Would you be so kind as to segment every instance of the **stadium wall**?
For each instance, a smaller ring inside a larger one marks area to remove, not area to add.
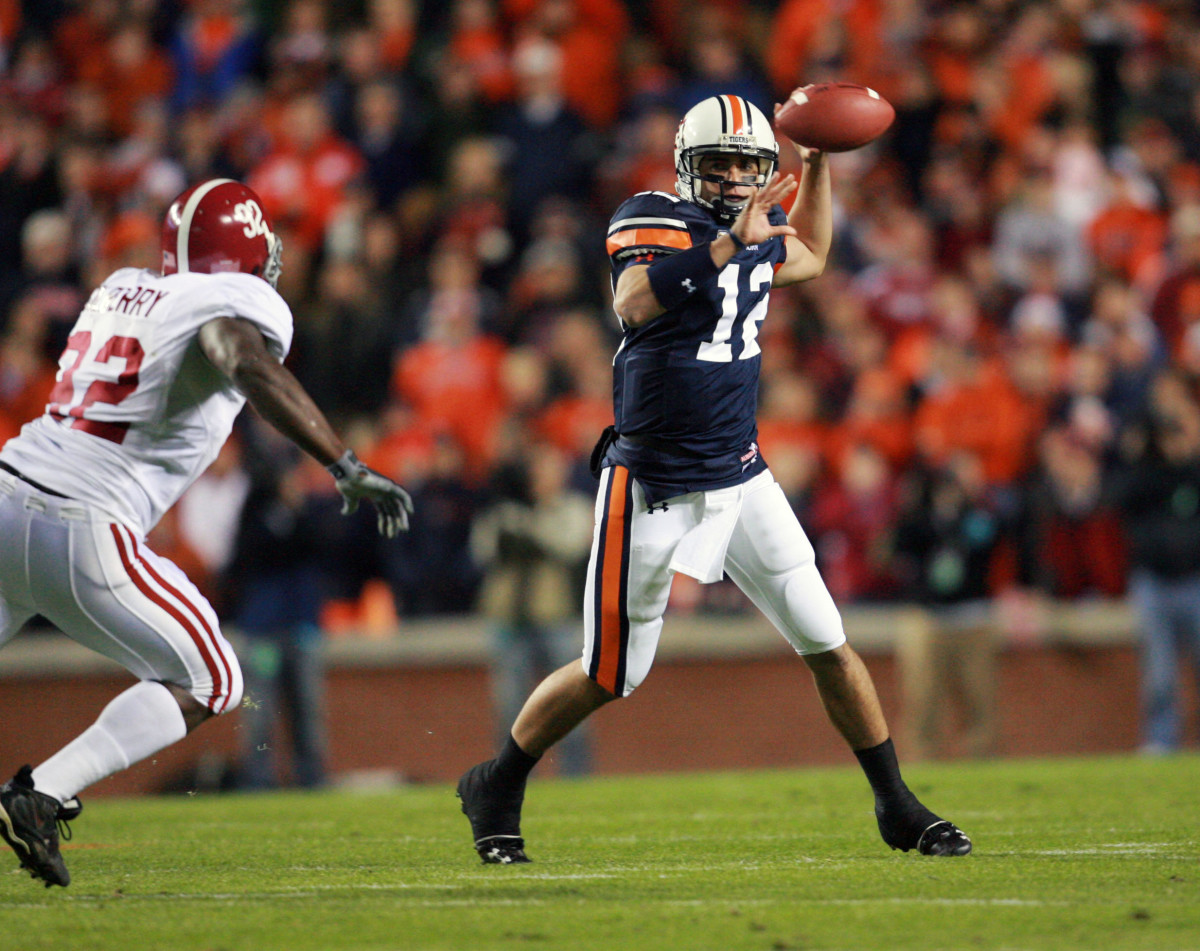
[[[677,617],[667,620],[658,662],[644,686],[633,696],[598,713],[593,724],[595,768],[601,773],[777,767],[848,763],[848,754],[827,722],[804,665],[768,625],[758,619]],[[357,785],[451,781],[470,763],[489,755],[497,732],[488,689],[486,627],[476,619],[463,619],[409,626],[389,638],[350,637],[330,640],[328,686],[331,768],[340,781]],[[999,658],[1000,756],[1078,755],[1133,750],[1137,744],[1137,663],[1131,616],[1123,603],[1053,606],[1038,637],[1006,643]],[[55,633],[21,635],[0,654],[0,745],[9,768],[44,758],[87,726],[107,701],[131,681],[122,670]],[[225,781],[239,746],[237,714],[220,718],[154,758],[95,786],[92,796],[215,789]],[[897,621],[896,609],[846,610],[846,629],[871,669],[893,728],[900,722],[901,704],[890,640]],[[1189,687],[1186,702],[1194,712],[1198,699]],[[1189,742],[1196,743],[1194,714]]]

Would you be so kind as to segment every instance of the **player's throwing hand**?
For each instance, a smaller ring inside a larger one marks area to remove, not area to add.
[[[413,511],[413,505],[410,495],[399,485],[380,473],[373,470],[360,461],[352,450],[347,450],[339,460],[326,468],[334,476],[337,488],[343,499],[341,514],[348,515],[356,511],[361,500],[366,499],[374,505],[378,514],[378,529],[381,535],[392,538],[409,529],[409,516]]]
[[[754,190],[746,204],[730,230],[746,245],[758,245],[777,235],[797,237],[796,229],[790,225],[771,225],[767,216],[771,208],[780,203],[796,190],[798,183],[794,175],[790,173],[784,176],[773,175],[762,188]]]

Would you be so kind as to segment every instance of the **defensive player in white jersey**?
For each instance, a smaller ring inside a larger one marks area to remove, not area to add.
[[[359,462],[283,363],[293,337],[292,315],[275,288],[282,250],[255,192],[237,181],[215,178],[191,188],[171,203],[162,228],[163,271],[120,268],[92,293],[68,340],[47,410],[0,450],[0,646],[38,613],[75,640],[127,667],[140,681],[110,702],[93,725],[34,770],[26,766],[0,788],[0,834],[34,878],[65,887],[70,878],[59,850],[58,824],[79,814],[79,791],[177,741],[209,718],[237,708],[243,688],[239,662],[222,634],[214,610],[177,566],[148,549],[142,540],[166,511],[215,458],[247,398],[264,418],[329,469],[349,514],[365,499],[377,508],[379,530],[390,538],[407,529],[412,500],[402,488]]]
[[[572,662],[545,679],[525,704],[500,755],[464,773],[457,790],[484,863],[528,862],[519,828],[526,778],[544,752],[600,706],[635,689],[649,673],[675,571],[709,584],[728,573],[807,662],[829,717],[857,756],[873,789],[879,832],[891,848],[931,855],[965,855],[972,849],[969,837],[922,805],[903,781],[871,677],[843,634],[840,616],[816,567],[813,549],[758,449],[755,415],[761,353],[757,339],[771,287],[809,280],[822,272],[832,240],[832,200],[826,155],[801,148],[802,176],[774,176],[779,150],[769,122],[757,108],[738,96],[707,98],[685,114],[676,137],[677,195],[651,191],[634,196],[618,209],[607,232],[616,312],[625,334],[614,361],[615,426],[597,447],[592,466],[600,480],[593,545],[584,602],[585,634],[583,662]],[[799,189],[790,214],[778,204]]]

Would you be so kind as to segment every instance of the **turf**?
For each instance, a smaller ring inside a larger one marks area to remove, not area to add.
[[[526,808],[525,831],[535,864],[519,867],[481,866],[469,846],[468,827],[449,786],[414,787],[388,793],[267,794],[90,801],[64,851],[74,879],[69,889],[46,890],[18,870],[6,851],[0,878],[0,925],[4,947],[32,951],[272,951],[544,949],[670,951],[821,949],[1143,949],[1161,951],[1200,948],[1200,756],[1117,758],[924,765],[907,770],[911,786],[974,836],[976,851],[964,859],[935,859],[889,851],[877,837],[864,780],[854,768],[534,782]]]

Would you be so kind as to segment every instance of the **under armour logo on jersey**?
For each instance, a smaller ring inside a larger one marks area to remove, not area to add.
[[[690,294],[695,290],[694,284],[690,278],[685,278],[681,283],[684,289]]]
[[[648,514],[653,514],[657,511],[667,512],[668,508],[668,502],[664,502],[657,505],[652,504],[648,506]]]
[[[270,230],[264,219],[262,210],[256,201],[250,200],[236,204],[233,214],[234,221],[246,224],[243,232],[247,238],[269,235]]]

